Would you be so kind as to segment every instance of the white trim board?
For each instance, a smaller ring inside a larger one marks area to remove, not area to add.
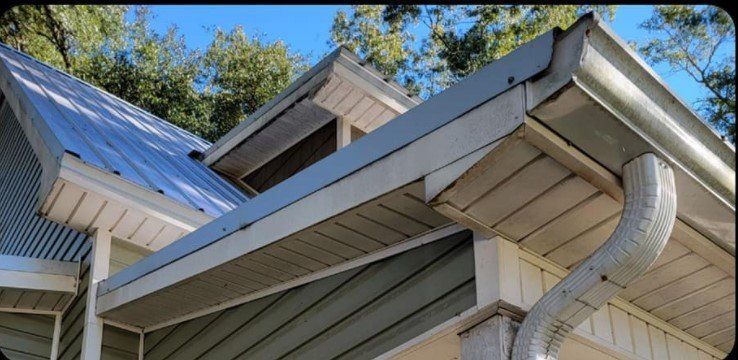
[[[77,277],[77,263],[73,262],[67,262],[6,255],[0,255],[0,288],[5,288],[34,291],[42,291],[72,293],[76,293]]]

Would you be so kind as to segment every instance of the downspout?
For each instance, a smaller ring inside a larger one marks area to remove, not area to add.
[[[516,360],[557,360],[560,347],[564,340],[573,329],[634,280],[640,277],[657,258],[665,246],[671,233],[676,218],[676,197],[673,173],[669,165],[649,152],[634,158],[623,166],[623,176],[625,203],[621,219],[610,238],[586,260],[542,297],[531,309],[520,326],[514,342],[512,358]]]

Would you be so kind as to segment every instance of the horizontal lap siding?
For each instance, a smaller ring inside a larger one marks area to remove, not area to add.
[[[60,224],[39,217],[35,210],[42,172],[41,167],[15,116],[5,100],[0,108],[0,254],[70,261],[78,259],[80,249],[88,236]]]
[[[192,359],[200,357],[206,359],[272,359],[283,358],[306,359],[366,359],[375,357],[403,343],[463,311],[475,305],[474,263],[469,233],[461,233],[379,262],[351,270],[287,291],[147,334],[145,341],[145,359]]]

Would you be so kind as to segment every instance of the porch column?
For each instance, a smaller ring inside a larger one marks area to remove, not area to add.
[[[478,309],[491,308],[495,309],[488,318],[469,328],[460,333],[461,343],[461,360],[507,360],[511,358],[513,341],[519,325],[520,316],[510,317],[515,313],[519,312],[519,307],[521,303],[520,292],[520,278],[518,245],[500,236],[487,237],[481,233],[474,231],[474,250],[477,305]],[[502,306],[514,311],[501,311]]]
[[[517,306],[521,306],[519,254],[517,244],[500,236],[486,237],[481,233],[475,231],[473,236],[474,250],[475,271],[477,298],[477,307],[481,308],[500,301]]]
[[[52,346],[50,356],[50,360],[57,360],[58,356],[60,340],[61,326],[62,315],[63,314],[59,313],[54,316],[54,326],[52,338]]]
[[[336,119],[337,127],[336,138],[337,136],[337,144],[336,151],[344,147],[349,145],[351,142],[351,128],[352,126],[350,120],[342,116],[338,116]]]
[[[461,340],[461,360],[507,360],[511,359],[513,342],[520,323],[507,316],[501,314],[497,314],[480,323],[460,334]]]
[[[107,278],[109,274],[109,264],[111,244],[111,234],[107,231],[97,229],[92,238],[92,247],[90,256],[89,282],[86,297],[86,302],[81,353],[81,360],[98,360],[101,358],[103,328],[103,320],[96,315],[97,286],[99,282]]]

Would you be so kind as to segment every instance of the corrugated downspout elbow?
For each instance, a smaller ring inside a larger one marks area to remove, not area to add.
[[[521,325],[514,341],[512,358],[516,360],[530,359],[539,360],[557,359],[560,346],[568,334],[578,325],[634,280],[641,276],[656,259],[666,245],[674,224],[676,215],[676,197],[673,173],[668,165],[650,152],[636,158],[624,165],[623,176],[625,203],[621,219],[610,238],[586,260],[542,297],[532,308]]]

